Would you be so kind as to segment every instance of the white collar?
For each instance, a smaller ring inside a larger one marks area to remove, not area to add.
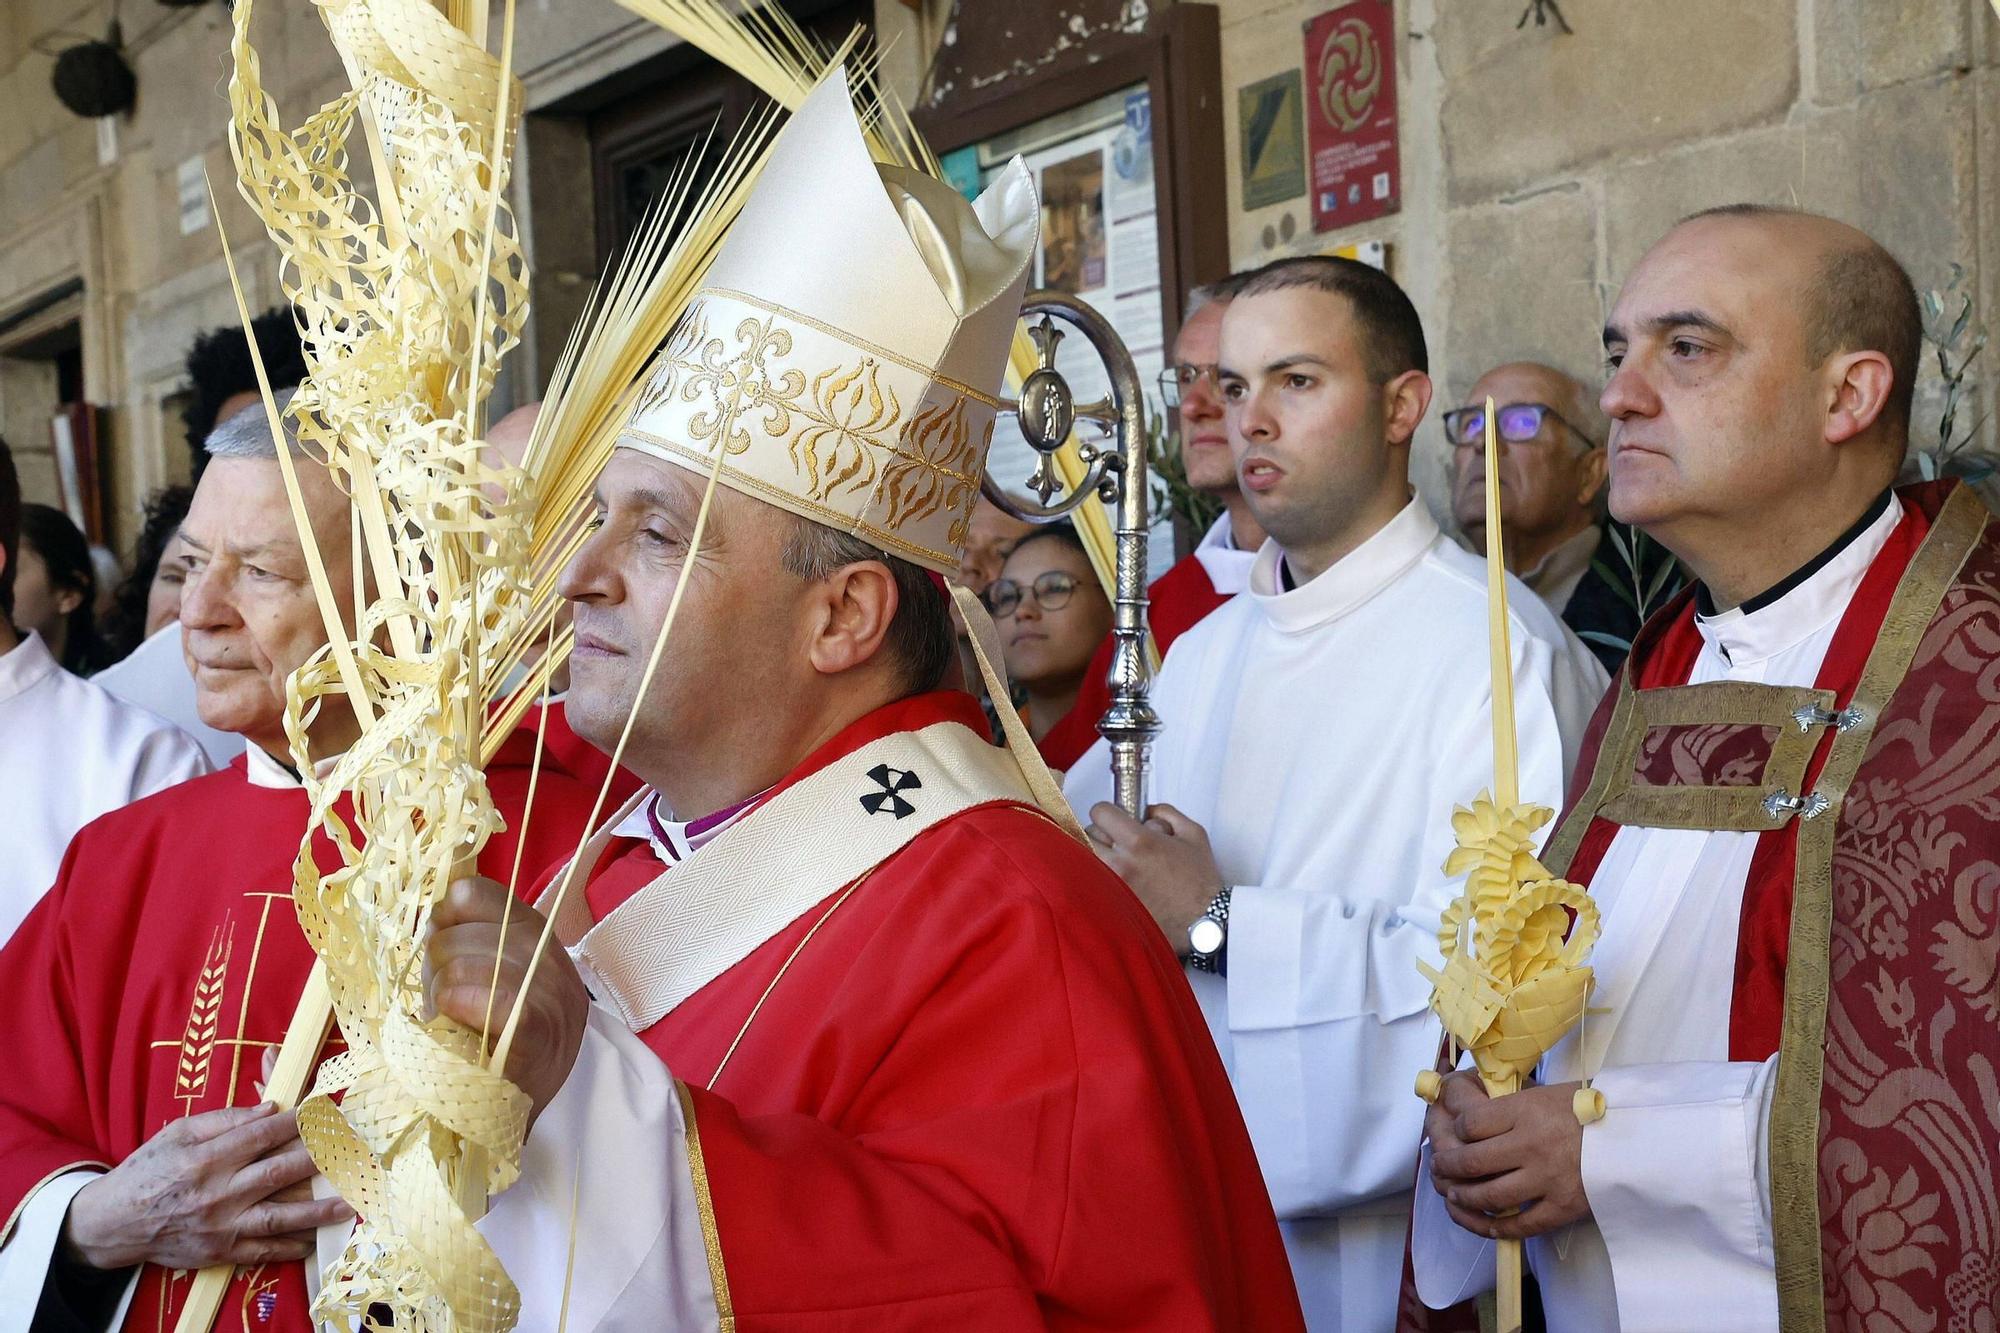
[[[1794,647],[1838,619],[1845,611],[1858,586],[1902,518],[1904,510],[1899,498],[1891,493],[1889,504],[1880,516],[1812,574],[1771,603],[1746,614],[1740,607],[1708,616],[1696,615],[1696,626],[1707,644],[1733,668],[1757,662]]]
[[[16,647],[0,658],[0,701],[22,694],[61,668],[35,631],[30,631],[19,639]]]
[[[1202,566],[1217,593],[1233,596],[1246,590],[1257,555],[1256,550],[1244,550],[1236,546],[1229,514],[1226,508],[1211,525],[1194,550],[1193,555]]]
[[[1355,610],[1416,565],[1440,538],[1440,529],[1421,498],[1414,496],[1395,517],[1323,573],[1291,591],[1284,591],[1279,567],[1283,554],[1275,540],[1268,538],[1256,556],[1247,594],[1280,632],[1297,633],[1315,629]]]
[[[652,791],[637,801],[629,813],[612,829],[612,836],[647,841],[657,859],[668,865],[676,864],[704,846],[732,826],[759,804],[764,793],[759,794],[726,818],[690,834],[688,830],[689,824],[702,822],[667,820],[658,791]],[[655,835],[649,812],[659,816],[660,829],[666,834],[666,841]]]
[[[246,778],[251,786],[270,789],[297,789],[303,785],[290,769],[271,756],[260,747],[245,740]],[[329,775],[340,756],[333,756],[321,760],[315,766],[315,776],[322,779]]]

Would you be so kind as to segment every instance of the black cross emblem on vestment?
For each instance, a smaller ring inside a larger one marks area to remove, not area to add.
[[[921,780],[914,772],[897,769],[883,763],[870,770],[867,776],[883,789],[860,796],[860,804],[870,815],[886,811],[899,820],[914,812],[915,808],[901,793],[922,788]]]

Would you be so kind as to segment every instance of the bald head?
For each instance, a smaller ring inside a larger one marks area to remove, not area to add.
[[[492,424],[487,431],[487,441],[509,464],[517,467],[522,465],[542,406],[540,400],[516,408]]]
[[[1564,433],[1569,445],[1579,450],[1603,445],[1608,424],[1597,402],[1597,390],[1565,372],[1542,363],[1519,361],[1500,364],[1483,374],[1465,398],[1466,405],[1479,405],[1490,395],[1500,407],[1513,402],[1542,403],[1555,409],[1572,430]]]
[[[1808,362],[1818,366],[1834,356],[1859,351],[1878,351],[1888,358],[1895,382],[1883,411],[1883,423],[1902,441],[1906,441],[1922,344],[1922,326],[1917,294],[1906,270],[1881,244],[1859,229],[1823,215],[1769,205],[1735,204],[1708,209],[1685,218],[1674,230],[1701,225],[1757,228],[1779,243],[1788,257],[1804,324]]]
[[[1610,419],[1610,507],[1614,517],[1642,528],[1674,551],[1725,607],[1773,585],[1827,547],[1895,480],[1906,451],[1920,327],[1913,289],[1900,267],[1872,238],[1837,221],[1795,211],[1744,205],[1696,214],[1673,227],[1628,273],[1604,330],[1609,376],[1599,402]]]

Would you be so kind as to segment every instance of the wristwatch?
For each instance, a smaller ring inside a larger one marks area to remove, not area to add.
[[[1192,923],[1188,930],[1189,951],[1188,962],[1195,969],[1212,973],[1222,973],[1227,943],[1227,926],[1232,890],[1231,886],[1224,886],[1211,901],[1205,912]]]

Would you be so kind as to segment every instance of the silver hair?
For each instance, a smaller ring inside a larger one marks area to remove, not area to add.
[[[260,396],[257,402],[239,411],[213,428],[203,443],[204,451],[212,458],[277,459],[277,445],[270,428],[269,418]],[[279,390],[274,396],[289,451],[296,455],[298,446],[295,428],[285,412],[296,392],[296,387]]]
[[[1216,281],[1194,287],[1189,292],[1184,318],[1189,318],[1208,305],[1220,301],[1226,302],[1239,295],[1249,275],[1244,273],[1236,273]]]

